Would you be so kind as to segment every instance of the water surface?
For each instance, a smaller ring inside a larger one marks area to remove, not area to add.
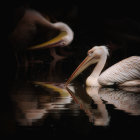
[[[133,136],[138,136],[139,125],[140,119],[140,89],[135,87],[131,88],[120,89],[106,88],[100,88],[86,87],[84,81],[86,72],[69,85],[67,89],[65,88],[64,83],[67,80],[68,76],[63,69],[55,71],[57,73],[50,73],[50,70],[46,71],[45,67],[50,68],[50,64],[40,64],[35,67],[30,67],[27,72],[24,72],[19,70],[17,76],[13,82],[11,87],[9,91],[9,104],[12,110],[8,110],[4,115],[8,114],[3,123],[4,124],[8,121],[7,127],[4,132],[11,135],[18,136],[42,136],[47,135],[47,137],[56,137],[75,136],[82,137],[86,136],[99,137],[113,137],[117,134],[117,138],[124,136],[124,137],[128,135]],[[56,66],[68,66],[67,60],[64,60]]]

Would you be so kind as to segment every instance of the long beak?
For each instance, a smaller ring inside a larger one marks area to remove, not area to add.
[[[87,56],[76,69],[69,78],[65,84],[66,88],[68,84],[74,79],[83,71],[89,66],[92,64],[97,62],[96,59],[93,58],[95,57]]]
[[[67,36],[67,32],[65,31],[61,31],[59,35],[52,39],[46,42],[33,46],[29,47],[28,50],[32,50],[44,48],[48,48],[55,47],[60,45],[60,47],[64,37]]]

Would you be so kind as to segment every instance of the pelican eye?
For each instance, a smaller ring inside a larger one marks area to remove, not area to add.
[[[88,50],[88,55],[91,56],[93,55],[93,51],[91,49],[89,52]]]
[[[60,44],[62,47],[66,45],[66,43],[63,39],[60,43]]]

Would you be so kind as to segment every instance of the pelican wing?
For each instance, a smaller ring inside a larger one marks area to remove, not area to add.
[[[115,64],[106,70],[100,75],[99,79],[98,79],[100,84],[103,85],[113,85],[114,83],[119,84],[123,83],[127,81],[140,80],[140,57],[138,56],[133,56],[128,58],[127,58]]]

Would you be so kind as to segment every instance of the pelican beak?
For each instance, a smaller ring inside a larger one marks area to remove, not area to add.
[[[48,41],[34,46],[29,47],[28,50],[32,50],[44,48],[49,48],[59,46],[64,46],[63,41],[63,39],[66,35],[67,37],[67,32],[65,31],[61,31],[59,35]]]
[[[96,63],[97,62],[97,58],[96,60],[93,56],[88,55],[81,63],[72,74],[69,78],[65,84],[66,88],[68,84],[74,79],[82,72],[92,64]]]

